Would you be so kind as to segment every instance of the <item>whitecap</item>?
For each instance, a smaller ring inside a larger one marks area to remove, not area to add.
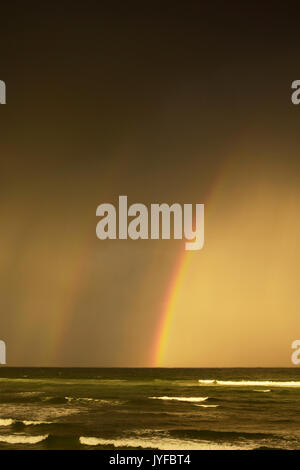
[[[65,396],[64,398],[69,402],[87,403],[92,402],[92,403],[96,403],[104,405],[109,405],[114,406],[122,404],[123,402],[119,400],[106,399],[102,399],[83,397],[73,397]]]
[[[208,405],[202,404],[200,405],[196,404],[195,406],[199,407],[208,408],[216,408],[220,406],[218,405]]]
[[[232,381],[230,380],[226,381],[222,380],[198,380],[199,383],[207,386],[211,385],[232,386],[261,386],[284,387],[300,387],[300,381],[280,381],[264,380],[266,381],[248,380]]]
[[[151,399],[152,399],[176,401],[187,402],[201,402],[206,400],[210,397],[174,397],[166,396],[162,396],[160,397],[147,397]]]
[[[244,444],[244,447],[240,446],[227,444],[218,444],[205,441],[201,441],[182,439],[163,438],[154,436],[149,438],[146,437],[142,438],[130,438],[110,439],[106,439],[95,437],[88,437],[82,436],[78,439],[82,445],[91,446],[113,446],[118,449],[126,447],[135,448],[150,448],[164,450],[229,450],[248,449],[253,448],[248,444]]]
[[[12,425],[15,421],[14,419],[8,418],[6,419],[0,419],[0,426],[8,426]]]
[[[15,435],[0,435],[0,442],[11,444],[36,444],[48,438],[48,434],[44,435],[36,436],[29,436],[17,434],[13,434]]]
[[[45,421],[35,421],[29,420],[25,420],[21,422],[26,426],[35,425],[51,424],[51,422]]]
[[[218,382],[215,380],[208,379],[210,380],[199,380],[199,382],[201,382],[205,384],[212,384]]]

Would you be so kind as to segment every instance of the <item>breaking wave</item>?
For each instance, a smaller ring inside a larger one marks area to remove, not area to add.
[[[168,400],[172,401],[189,402],[193,402],[191,403],[205,401],[210,397],[175,397],[165,396],[161,396],[159,397],[149,397],[147,398],[154,399],[163,400],[168,401]]]
[[[29,420],[18,420],[11,418],[6,418],[4,419],[0,419],[0,426],[6,426],[19,425],[30,426],[35,425],[52,424],[52,423],[47,421]]]
[[[26,426],[29,426],[34,425],[32,426],[47,424],[52,424],[51,422],[45,421],[36,421],[28,420],[24,420],[20,422]]]
[[[14,419],[8,418],[6,419],[0,419],[0,426],[8,426],[12,425],[15,421]]]
[[[208,386],[212,385],[213,386],[217,385],[226,386],[254,386],[289,387],[300,387],[300,381],[274,381],[270,380],[264,381],[256,381],[246,380],[234,381],[226,380],[228,381],[218,380],[197,380],[200,384]]]
[[[67,396],[63,398],[68,402],[88,403],[97,403],[103,405],[107,405],[114,406],[122,404],[123,402],[119,400],[105,399],[90,398],[80,397],[71,397]]]
[[[106,446],[113,447],[117,449],[122,448],[141,448],[148,449],[171,450],[218,450],[222,449],[235,450],[239,449],[252,448],[252,447],[246,445],[222,444],[180,439],[165,438],[155,437],[139,439],[134,438],[104,439],[96,437],[86,437],[82,436],[78,439],[82,445],[91,446]]]
[[[216,408],[220,406],[218,405],[210,405],[200,404],[200,405],[198,404],[194,405],[198,407],[209,408]]]
[[[13,444],[36,444],[45,440],[48,438],[48,434],[44,434],[46,435],[35,436],[15,435],[4,435],[0,436],[0,442],[4,443]]]

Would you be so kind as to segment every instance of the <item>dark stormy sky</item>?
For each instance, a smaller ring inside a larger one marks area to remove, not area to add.
[[[275,336],[279,352],[270,354],[262,347],[252,360],[235,356],[245,342],[232,327],[222,348],[225,359],[220,365],[289,365],[291,332],[297,332],[296,309],[288,319],[283,305],[298,306],[297,289],[281,292],[277,302],[278,286],[290,286],[296,278],[299,255],[295,241],[298,236],[299,140],[300,107],[291,104],[291,82],[299,77],[299,26],[296,13],[288,2],[197,2],[45,1],[41,2],[11,2],[1,7],[0,54],[0,78],[7,84],[7,104],[0,107],[0,293],[0,338],[6,341],[9,366],[147,366],[153,364],[155,344],[169,289],[184,246],[181,241],[127,240],[100,241],[96,237],[96,207],[103,202],[117,203],[119,194],[127,195],[130,203],[206,203],[206,246],[196,256],[199,279],[209,272],[210,286],[222,284],[218,263],[243,259],[238,276],[230,274],[232,285],[242,278],[245,285],[251,283],[253,296],[263,296],[254,281],[256,270],[246,264],[257,255],[258,267],[266,246],[271,260],[279,252],[281,278],[268,277],[268,294],[281,309],[273,313],[278,319],[276,329],[260,341],[271,346]],[[204,342],[223,335],[216,328],[215,316],[201,337],[203,315],[200,292],[195,289],[182,304],[181,321],[172,325],[173,338],[165,365],[219,365],[218,355]],[[208,308],[234,326],[238,319],[229,314],[236,303],[235,291],[229,288],[225,314],[221,303]],[[245,229],[244,219],[237,223],[236,214],[248,212],[260,229],[258,250],[248,251],[254,233]],[[184,318],[189,328],[197,332],[197,338],[191,337],[192,350],[178,340]],[[254,312],[265,311],[268,299],[245,310],[244,326]],[[256,336],[255,323],[249,327],[249,345]],[[250,301],[239,290],[239,307]],[[272,235],[283,222],[285,228],[278,239]],[[184,360],[179,361],[179,349],[185,350]],[[191,295],[194,313],[189,321]],[[265,276],[259,276],[259,286],[264,285]],[[244,239],[245,248],[234,249]],[[276,207],[280,201],[281,207],[276,216]],[[260,213],[250,211],[255,205]],[[236,204],[245,199],[244,207]]]

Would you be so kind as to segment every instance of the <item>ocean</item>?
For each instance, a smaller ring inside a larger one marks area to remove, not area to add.
[[[277,369],[222,369],[92,368],[13,368],[1,367],[0,372],[0,449],[120,449],[202,450],[227,449],[300,449],[300,369],[295,368]]]

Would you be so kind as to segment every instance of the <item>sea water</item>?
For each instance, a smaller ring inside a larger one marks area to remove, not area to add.
[[[159,449],[163,450],[222,449],[300,449],[300,370],[296,368],[278,369],[202,369],[100,368],[96,369],[82,368],[5,368],[0,368],[0,449]]]

